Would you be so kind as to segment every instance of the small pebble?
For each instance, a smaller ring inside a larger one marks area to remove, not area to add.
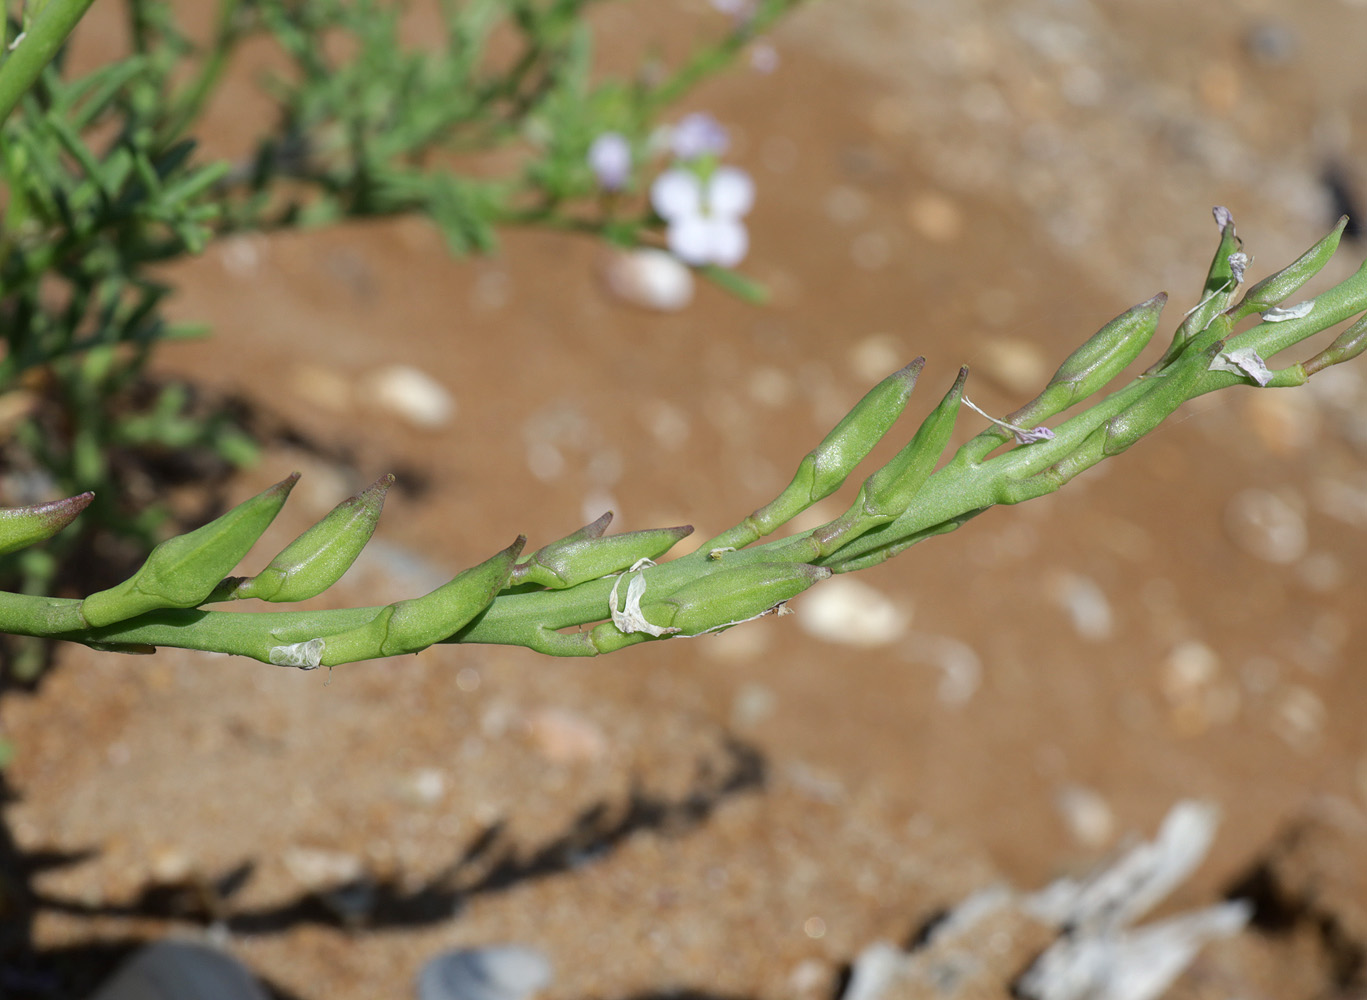
[[[792,398],[794,387],[792,378],[784,372],[771,366],[760,366],[754,370],[750,376],[747,388],[750,398],[767,408],[774,409],[780,408]]]
[[[299,364],[292,374],[292,386],[295,395],[314,408],[336,413],[351,407],[353,392],[351,382],[343,373],[324,366],[311,364]]]
[[[550,985],[553,975],[551,964],[545,953],[530,947],[517,944],[449,951],[425,963],[419,975],[417,992],[418,1000],[525,1000]]]
[[[983,669],[981,658],[971,646],[957,639],[940,635],[917,634],[904,644],[904,657],[910,661],[927,664],[938,669],[941,675],[936,695],[942,704],[953,706],[966,704],[980,687]]]
[[[654,399],[647,403],[641,419],[649,431],[655,444],[670,451],[676,451],[686,443],[691,431],[691,423],[687,412],[681,408],[664,400]]]
[[[993,338],[985,341],[977,349],[975,371],[995,382],[1004,389],[1019,395],[1033,394],[1041,390],[1052,373],[1051,366],[1042,349],[1034,342],[1018,338]]]
[[[1069,785],[1060,790],[1056,796],[1055,803],[1070,833],[1081,846],[1094,850],[1105,847],[1114,838],[1116,823],[1114,813],[1104,798],[1095,790],[1083,786]]]
[[[567,709],[550,707],[533,710],[524,717],[525,728],[538,752],[549,762],[557,764],[591,763],[604,758],[609,748],[608,738],[599,726],[582,715]]]
[[[732,724],[739,729],[748,729],[772,716],[777,700],[772,689],[757,683],[750,683],[745,685],[738,691],[733,700],[731,715]]]
[[[692,271],[669,252],[653,248],[639,248],[634,250],[614,253],[603,268],[607,288],[620,299],[630,304],[655,311],[670,312],[682,310],[692,302],[695,284]]]
[[[1075,630],[1081,638],[1093,641],[1103,641],[1111,636],[1113,629],[1113,616],[1110,603],[1101,587],[1091,578],[1075,573],[1061,573],[1054,579],[1052,588],[1054,600],[1069,616]]]
[[[1250,426],[1257,438],[1270,453],[1281,456],[1293,455],[1312,445],[1318,437],[1321,423],[1318,408],[1313,398],[1307,393],[1260,392],[1248,395],[1246,406]]]
[[[861,647],[874,647],[890,644],[903,636],[909,624],[909,616],[905,610],[874,588],[856,579],[840,576],[827,581],[813,591],[800,602],[798,622],[807,633],[828,642]]]
[[[1170,706],[1170,721],[1174,729],[1182,736],[1195,736],[1205,732],[1213,726],[1230,722],[1238,715],[1242,701],[1238,686],[1233,682],[1220,679],[1220,658],[1212,648],[1197,640],[1186,640],[1175,646],[1163,665],[1160,677],[1160,687]]]
[[[438,802],[444,795],[446,786],[445,777],[438,768],[421,768],[408,775],[404,781],[402,790],[405,796],[420,805],[429,806]]]
[[[363,393],[381,408],[397,416],[419,429],[434,430],[446,426],[455,416],[456,406],[454,397],[448,390],[429,375],[409,365],[391,365],[373,372],[365,380]]]
[[[963,214],[957,203],[947,196],[938,192],[927,192],[916,196],[908,204],[907,217],[913,231],[932,243],[946,243],[955,239],[961,234],[964,224]]]
[[[1318,593],[1326,593],[1340,588],[1348,580],[1348,571],[1339,557],[1329,552],[1310,552],[1296,565],[1297,577],[1306,587]]]
[[[1280,21],[1267,20],[1255,22],[1246,32],[1243,39],[1244,47],[1248,53],[1261,63],[1272,65],[1285,64],[1295,55],[1298,40],[1294,28],[1290,25]]]
[[[313,892],[318,892],[361,879],[365,873],[364,861],[358,856],[350,853],[328,849],[305,847],[290,847],[285,849],[281,856],[284,866],[300,885]]]
[[[1311,690],[1302,686],[1290,685],[1283,691],[1275,707],[1272,722],[1272,730],[1291,747],[1301,752],[1308,752],[1314,749],[1322,736],[1327,719],[1327,711],[1322,700]]]
[[[1199,640],[1187,640],[1174,647],[1164,662],[1160,682],[1163,693],[1170,703],[1178,703],[1194,697],[1215,680],[1220,668],[1220,659],[1214,649]]]
[[[876,383],[904,366],[906,353],[899,339],[889,334],[875,334],[862,339],[851,348],[848,354],[848,364],[853,374],[863,383]]]
[[[861,220],[867,216],[869,209],[869,198],[864,192],[848,185],[837,185],[828,191],[824,200],[825,213],[831,221],[841,224],[852,224]]]
[[[1264,489],[1252,488],[1241,491],[1232,498],[1226,508],[1225,525],[1231,540],[1247,553],[1275,564],[1290,564],[1303,557],[1308,546],[1308,533],[1303,515],[1280,496]]]
[[[194,867],[189,855],[181,848],[169,845],[160,845],[152,851],[149,867],[154,880],[159,883],[169,885],[185,882],[193,873]]]

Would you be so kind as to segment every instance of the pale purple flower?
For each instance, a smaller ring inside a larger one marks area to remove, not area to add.
[[[595,138],[588,151],[587,162],[595,175],[600,186],[607,191],[619,191],[625,186],[630,176],[632,165],[632,154],[630,144],[624,136],[616,132],[605,132]]]
[[[748,249],[748,233],[742,220],[753,205],[754,185],[749,175],[740,168],[725,166],[712,171],[705,181],[692,171],[677,167],[662,173],[652,185],[650,195],[651,203],[657,213],[668,222],[667,239],[669,248],[678,258],[691,265],[713,264],[731,268],[743,259]]]
[[[689,161],[708,155],[719,155],[725,152],[729,144],[729,138],[725,129],[710,115],[698,111],[685,116],[670,132],[670,148],[679,160]]]

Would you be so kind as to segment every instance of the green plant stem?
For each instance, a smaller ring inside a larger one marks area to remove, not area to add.
[[[32,87],[44,69],[56,55],[70,33],[94,0],[49,0],[30,24],[20,40],[10,43],[12,48],[0,63],[0,126],[4,123],[25,93]]]

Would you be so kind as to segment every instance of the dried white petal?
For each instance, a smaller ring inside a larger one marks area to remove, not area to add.
[[[1083,879],[1062,878],[1022,901],[1027,912],[1044,921],[1061,926],[1088,927],[1115,930],[1131,924],[1169,894],[1201,863],[1210,847],[1218,820],[1217,808],[1209,804],[1185,799],[1170,810],[1153,842],[1139,844],[1101,872]]]
[[[1234,901],[1160,921],[1132,931],[1119,933],[1083,934],[1058,940],[1035,962],[1018,983],[1019,994],[1032,1000],[1088,1000],[1093,997],[1108,1000],[1158,1000],[1191,962],[1200,948],[1210,940],[1234,936],[1243,929],[1253,910],[1247,901]]]
[[[1245,271],[1249,263],[1249,256],[1240,250],[1229,255],[1227,259],[1236,285],[1243,284],[1245,276]]]
[[[275,665],[296,667],[306,670],[312,670],[320,665],[325,646],[325,642],[321,637],[293,644],[273,647],[269,651],[269,662]]]
[[[618,587],[623,576],[619,575],[614,583],[610,596],[610,608],[611,618],[615,626],[625,634],[643,632],[656,637],[679,632],[679,628],[658,626],[649,622],[642,613],[640,603],[646,588],[646,581],[643,575],[635,571],[644,563],[655,565],[648,560],[641,560],[628,572],[636,574],[631,576],[623,609],[618,609]]]
[[[1274,376],[1263,360],[1251,346],[1220,352],[1210,363],[1207,370],[1227,372],[1252,378],[1260,386],[1266,386]]]
[[[1311,299],[1286,307],[1274,307],[1261,314],[1261,319],[1267,322],[1280,322],[1292,319],[1302,318],[1311,314],[1314,308],[1315,300]]]
[[[1052,440],[1055,436],[1054,432],[1047,427],[1041,425],[1031,429],[1024,428],[993,417],[973,403],[967,396],[963,396],[961,401],[970,408],[996,425],[1010,432],[1018,444],[1029,444],[1044,440]]]
[[[1232,214],[1229,209],[1223,206],[1215,206],[1212,210],[1216,223],[1222,230],[1225,228],[1234,224],[1234,220]]]

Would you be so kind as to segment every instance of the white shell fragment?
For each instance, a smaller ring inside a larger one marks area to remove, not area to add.
[[[798,622],[804,631],[827,642],[869,648],[893,643],[905,634],[909,621],[905,611],[882,593],[861,581],[843,575],[828,581],[807,596]]]
[[[1136,845],[1111,865],[1090,878],[1079,880],[1064,878],[1028,898],[1025,906],[1034,914],[1056,925],[1111,930],[1125,927],[1141,917],[1191,874],[1206,855],[1213,840],[1219,812],[1209,803],[1186,800],[1175,805],[1163,822],[1155,841]]]
[[[865,949],[857,958],[842,1000],[894,1000],[905,997],[1005,995],[982,991],[991,985],[1000,990],[990,950],[1000,938],[1008,948],[1016,934],[1025,946],[1043,930],[1054,940],[1014,984],[1013,994],[1031,1000],[1158,1000],[1191,962],[1200,948],[1210,941],[1239,934],[1253,913],[1247,901],[1227,902],[1135,927],[1130,925],[1171,892],[1202,861],[1213,839],[1216,812],[1211,805],[1186,800],[1173,807],[1153,843],[1141,843],[1086,879],[1062,879],[1034,894],[1022,894],[998,885],[970,895],[909,951],[882,942]]]
[[[1213,359],[1208,367],[1209,371],[1221,371],[1252,378],[1260,386],[1266,386],[1274,377],[1263,360],[1252,347],[1243,347],[1221,352]]]
[[[269,651],[269,661],[275,665],[297,667],[304,670],[316,669],[320,665],[325,646],[325,642],[321,637],[288,645],[272,647]]]
[[[1304,301],[1288,307],[1273,307],[1261,314],[1261,319],[1266,322],[1280,322],[1288,320],[1302,318],[1311,314],[1315,305],[1314,299]]]
[[[1304,556],[1308,547],[1309,535],[1305,518],[1299,510],[1279,494],[1261,488],[1250,488],[1239,492],[1230,499],[1225,512],[1225,526],[1230,539],[1244,551],[1268,562],[1280,565],[1293,564]]]
[[[614,254],[606,264],[604,271],[607,286],[614,295],[630,304],[660,312],[672,312],[684,309],[691,303],[694,293],[694,278],[691,270],[670,253],[655,248],[640,248],[635,250]]]
[[[1208,941],[1234,936],[1241,931],[1252,914],[1252,904],[1242,900],[1220,904],[1196,912],[1180,915],[1123,933],[1061,939],[1048,949],[1016,984],[1019,995],[1030,1000],[1155,1000],[1162,996]]]
[[[427,963],[419,975],[417,993],[419,1000],[523,1000],[550,985],[554,974],[549,959],[538,949],[520,945],[502,945],[479,948],[453,950],[438,956]]]
[[[366,379],[364,390],[373,400],[376,405],[419,429],[432,430],[445,426],[454,418],[456,407],[454,396],[431,376],[411,366],[399,364],[381,368]]]

